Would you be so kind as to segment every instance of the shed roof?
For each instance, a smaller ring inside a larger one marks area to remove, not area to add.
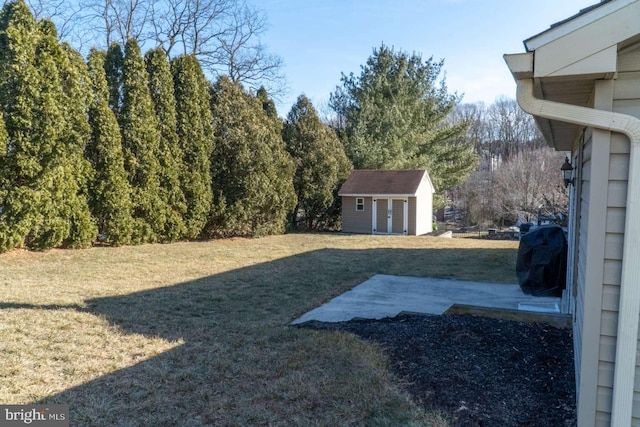
[[[430,178],[425,170],[354,170],[342,186],[339,192],[339,196],[354,195],[416,195],[425,175],[431,185]]]

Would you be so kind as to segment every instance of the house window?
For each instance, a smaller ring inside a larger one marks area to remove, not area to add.
[[[364,198],[356,198],[356,211],[364,211]]]

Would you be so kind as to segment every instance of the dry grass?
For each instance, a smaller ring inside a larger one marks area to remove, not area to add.
[[[438,414],[425,414],[414,405],[387,368],[387,362],[380,348],[349,335],[292,328],[286,325],[301,314],[377,273],[441,277],[515,283],[514,270],[517,242],[417,237],[385,237],[320,234],[296,234],[251,240],[239,239],[205,242],[36,253],[17,251],[0,256],[0,403],[69,403],[72,425],[185,425],[447,425]]]

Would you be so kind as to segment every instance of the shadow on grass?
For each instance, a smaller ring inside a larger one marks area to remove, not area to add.
[[[72,307],[105,319],[125,334],[136,334],[184,342],[178,347],[55,395],[37,403],[62,403],[70,405],[71,425],[373,425],[389,418],[391,424],[406,423],[415,415],[404,394],[396,389],[377,348],[353,337],[291,328],[286,325],[300,315],[376,274],[394,274],[514,283],[515,250],[506,249],[388,249],[354,250],[323,249],[227,272],[180,284],[118,296],[87,300],[84,307]],[[4,304],[0,308],[69,308],[65,306],[32,306]],[[104,348],[106,354],[118,354],[119,348]]]

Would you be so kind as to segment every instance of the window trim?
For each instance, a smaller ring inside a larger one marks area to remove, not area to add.
[[[356,201],[355,206],[355,210],[358,212],[364,212],[365,210],[365,198],[363,197],[356,197],[355,199]]]

